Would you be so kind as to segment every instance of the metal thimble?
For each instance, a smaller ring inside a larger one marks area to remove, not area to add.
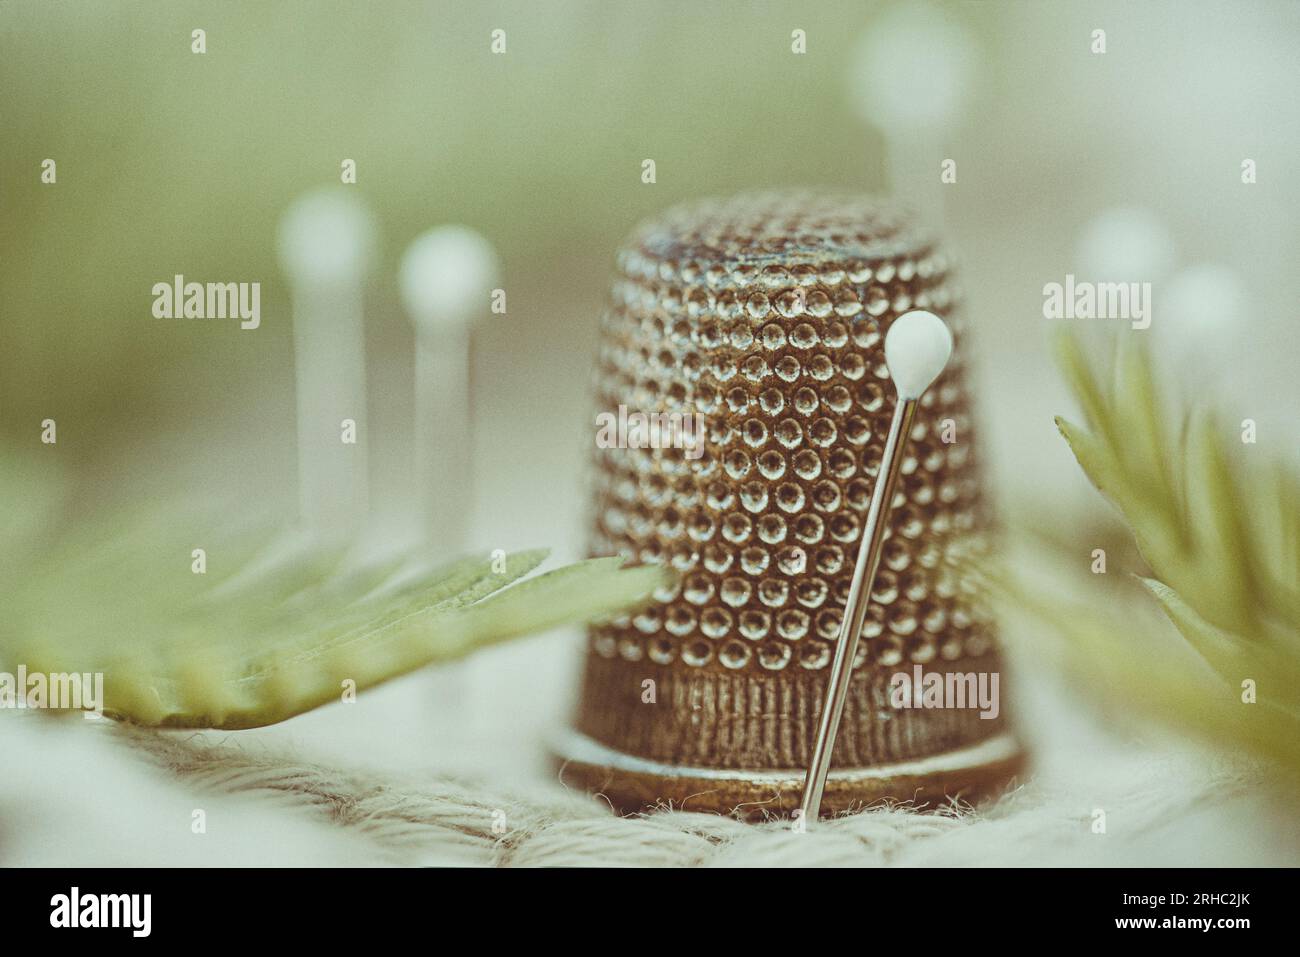
[[[1003,785],[1022,760],[1000,704],[1000,662],[995,624],[963,570],[984,551],[990,527],[964,365],[966,330],[950,259],[904,209],[868,197],[801,192],[752,194],[682,206],[638,227],[617,256],[617,273],[601,327],[595,374],[596,415],[609,426],[595,450],[590,552],[670,566],[679,580],[638,612],[590,627],[581,693],[573,728],[555,747],[564,782],[601,792],[623,811],[668,805],[695,810],[783,813],[796,807],[813,746],[854,561],[895,401],[882,341],[894,318],[914,308],[944,316],[955,338],[950,365],[921,401],[912,429],[822,804],[832,812],[887,798],[923,803],[953,796],[973,797]]]

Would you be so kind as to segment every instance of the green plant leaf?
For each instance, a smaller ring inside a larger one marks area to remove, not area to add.
[[[299,535],[270,536],[260,524],[241,533],[224,532],[184,511],[156,505],[147,511],[87,515],[83,521],[65,523],[20,566],[12,561],[3,568],[7,614],[0,618],[0,669],[13,674],[20,663],[31,673],[103,673],[105,714],[150,727],[242,729],[272,724],[341,698],[344,682],[359,692],[428,665],[461,657],[485,645],[627,609],[673,579],[660,567],[624,567],[618,558],[581,562],[524,580],[547,558],[546,550],[469,557],[430,571],[409,554],[358,565],[345,545],[321,546]],[[0,470],[0,485],[22,499],[42,474],[39,468]],[[191,552],[197,542],[207,543],[205,574],[192,573]],[[0,526],[12,539],[33,537],[31,524]],[[14,555],[13,542],[0,541],[0,554]]]
[[[659,567],[622,568],[619,559],[592,560],[559,569],[511,587],[505,587],[539,563],[545,553],[531,552],[507,558],[508,568],[494,582],[480,573],[494,563],[459,563],[432,578],[416,595],[394,605],[380,602],[366,622],[347,628],[329,625],[327,616],[317,615],[327,626],[286,632],[252,653],[247,643],[224,645],[204,634],[168,648],[165,655],[146,653],[105,665],[106,714],[137,723],[167,727],[241,729],[273,724],[339,699],[347,680],[359,692],[433,663],[452,660],[492,643],[617,611],[646,598],[670,577]],[[51,661],[43,670],[61,670]]]
[[[1171,588],[1153,579],[1141,579],[1144,586],[1157,600],[1171,621],[1186,640],[1224,680],[1234,685],[1247,678],[1257,681],[1263,679],[1281,688],[1300,688],[1300,662],[1241,636],[1221,629],[1205,620]]]
[[[1140,581],[1187,643],[1223,682],[1207,686],[1188,663],[1176,661],[1134,632],[1132,600],[1115,582],[1109,586],[1115,614],[1103,610],[1105,603],[1069,603],[1063,593],[1048,597],[1017,587],[1002,587],[1007,603],[1051,624],[1073,649],[1071,659],[1094,675],[1111,692],[1172,725],[1196,732],[1221,745],[1256,753],[1300,774],[1300,489],[1300,479],[1281,462],[1251,448],[1247,454],[1209,410],[1173,414],[1161,407],[1148,348],[1132,336],[1118,344],[1109,392],[1103,389],[1076,336],[1064,335],[1056,343],[1062,370],[1084,411],[1084,427],[1058,417],[1057,425],[1087,477],[1120,510],[1151,573]],[[1242,703],[1240,687],[1248,678],[1259,690],[1257,703]],[[1182,422],[1181,430],[1166,427],[1169,421]]]

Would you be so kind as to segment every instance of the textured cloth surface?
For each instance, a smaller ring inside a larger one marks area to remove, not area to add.
[[[1294,794],[1271,784],[1262,769],[1155,734],[1133,737],[1134,719],[1126,713],[1099,713],[1066,682],[1040,669],[1018,671],[1013,711],[1034,763],[1024,782],[999,800],[975,808],[919,813],[900,808],[871,810],[794,833],[787,821],[749,824],[688,809],[619,819],[602,800],[562,788],[546,758],[546,733],[563,725],[573,705],[572,633],[483,651],[469,660],[366,692],[352,705],[335,704],[272,728],[248,732],[152,732],[79,717],[0,711],[0,866],[460,865],[479,866],[913,866],[1034,865],[1201,866],[1300,865],[1300,824]]]
[[[675,811],[618,819],[599,801],[544,780],[522,787],[428,775],[379,775],[296,760],[281,746],[243,737],[136,731],[99,722],[9,714],[0,723],[0,744],[8,772],[0,778],[0,865],[370,865],[639,866],[1208,865],[1295,864],[1300,858],[1295,820],[1282,797],[1260,787],[1256,772],[1191,752],[1120,749],[1091,763],[1092,784],[1081,783],[1047,766],[999,801],[975,808],[919,813],[899,808],[870,810],[796,833],[786,821],[752,825],[719,816]],[[1097,833],[1098,812],[1104,813],[1105,833]]]

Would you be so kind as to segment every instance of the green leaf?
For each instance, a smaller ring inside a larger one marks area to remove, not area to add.
[[[1043,595],[1002,588],[1009,606],[1030,612],[1065,637],[1075,653],[1071,656],[1109,689],[1145,711],[1224,745],[1260,754],[1300,774],[1300,479],[1281,462],[1251,448],[1247,453],[1208,410],[1174,415],[1161,408],[1149,350],[1129,336],[1118,345],[1109,393],[1102,388],[1074,335],[1057,340],[1060,365],[1085,414],[1084,428],[1057,417],[1058,426],[1087,477],[1120,510],[1152,575],[1140,580],[1187,643],[1225,684],[1207,687],[1194,670],[1133,633],[1133,604],[1117,583],[1109,583],[1116,614],[1106,612],[1106,602],[1068,603],[1064,595]],[[1239,688],[1247,678],[1258,688],[1258,703],[1242,703]],[[1170,420],[1183,422],[1180,430],[1165,427]],[[1169,438],[1181,432],[1177,447]]]
[[[1174,590],[1154,579],[1140,579],[1145,587],[1157,600],[1173,624],[1188,642],[1224,680],[1234,685],[1246,678],[1275,682],[1278,687],[1289,689],[1300,687],[1300,662],[1240,635],[1219,628],[1204,619]]]
[[[342,544],[324,547],[297,534],[270,538],[260,526],[239,534],[223,533],[186,511],[158,505],[137,512],[93,513],[66,525],[23,559],[4,568],[6,614],[0,617],[0,669],[12,672],[22,663],[30,673],[104,673],[105,714],[148,726],[238,729],[269,725],[339,699],[346,681],[359,692],[428,665],[461,657],[485,645],[625,610],[673,579],[660,567],[623,568],[620,559],[588,560],[524,580],[547,558],[545,549],[465,558],[431,571],[409,554],[359,566]],[[0,471],[0,485],[21,501],[34,500],[27,487],[41,480],[42,468]],[[33,532],[29,524],[0,525],[0,553],[12,557]],[[207,573],[193,574],[190,553],[197,544],[206,547]]]
[[[364,624],[339,634],[292,635],[251,656],[227,656],[221,644],[190,645],[186,651],[148,669],[136,661],[105,669],[107,712],[147,726],[242,729],[275,723],[340,699],[342,682],[351,681],[360,692],[430,664],[455,659],[491,643],[614,612],[645,599],[670,577],[659,567],[622,568],[618,558],[582,562],[500,590],[541,560],[543,553],[533,552],[507,558],[515,564],[492,582],[477,574],[466,577],[467,565],[454,566],[398,608],[386,608]],[[461,584],[455,591],[447,588],[453,579]]]

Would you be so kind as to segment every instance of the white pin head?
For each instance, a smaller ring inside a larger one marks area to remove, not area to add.
[[[399,283],[403,302],[417,328],[423,330],[467,323],[487,307],[491,289],[498,273],[497,257],[490,242],[476,231],[464,226],[450,225],[429,230],[415,239],[404,254],[400,268]]]
[[[1104,211],[1092,219],[1081,232],[1076,249],[1077,273],[1100,282],[1128,281],[1139,276],[1160,282],[1172,271],[1177,257],[1177,248],[1169,227],[1151,209],[1140,207],[1116,207]],[[1169,313],[1162,296],[1162,312]]]
[[[376,233],[373,217],[364,202],[346,191],[330,190],[311,193],[301,197],[292,204],[281,221],[278,246],[283,267],[293,281],[316,284],[360,281],[371,264],[376,246]]]
[[[952,351],[952,336],[946,324],[935,314],[921,310],[913,310],[895,319],[886,335],[884,346],[886,361],[900,398],[906,400],[918,400],[944,370]]]
[[[850,65],[849,90],[863,118],[890,133],[908,131],[935,133],[951,128],[963,118],[965,103],[979,78],[981,59],[980,47],[968,27],[939,7],[924,3],[892,5],[876,17],[859,40]]]

